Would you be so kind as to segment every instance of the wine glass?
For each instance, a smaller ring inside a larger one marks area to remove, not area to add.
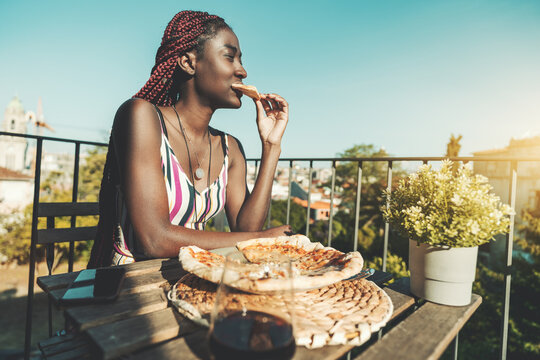
[[[295,342],[293,334],[293,323],[292,308],[293,304],[292,273],[291,263],[288,257],[277,254],[269,254],[266,260],[258,264],[251,264],[246,272],[246,265],[239,262],[237,253],[232,253],[226,256],[221,282],[218,288],[209,331],[209,339],[210,351],[215,360],[224,359],[290,359],[295,353]],[[275,276],[283,279],[284,286],[277,290],[270,293],[248,293],[235,288],[236,284],[244,279],[262,279]]]

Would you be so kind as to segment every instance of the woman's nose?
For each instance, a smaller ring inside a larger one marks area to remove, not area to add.
[[[239,77],[243,79],[247,77],[247,73],[244,67],[240,64],[236,70],[236,75]]]

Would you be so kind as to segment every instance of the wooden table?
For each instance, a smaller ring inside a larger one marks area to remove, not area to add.
[[[64,316],[75,330],[67,335],[54,337],[40,342],[39,346],[46,359],[111,359],[129,355],[129,359],[209,359],[206,338],[206,331],[181,316],[167,303],[166,292],[185,273],[176,259],[157,259],[125,265],[127,272],[120,295],[114,303],[72,306],[64,309]],[[481,303],[481,297],[473,294],[470,306],[450,307],[427,302],[420,303],[408,293],[408,283],[402,281],[383,288],[395,304],[392,319],[384,329],[386,333],[380,340],[366,346],[356,359],[437,359],[442,353]],[[78,273],[74,272],[37,278],[38,284],[50,297],[56,305],[70,283],[74,280]],[[309,350],[303,347],[297,347],[294,359],[337,359],[351,350],[353,346],[326,346],[319,349]],[[372,338],[377,338],[377,334],[373,334]]]

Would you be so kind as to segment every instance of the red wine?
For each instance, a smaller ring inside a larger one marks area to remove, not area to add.
[[[291,324],[281,318],[261,312],[253,311],[247,311],[246,313],[240,312],[235,312],[224,318],[215,321],[212,333],[210,335],[210,350],[216,359],[290,359],[294,355],[295,349],[295,343]]]

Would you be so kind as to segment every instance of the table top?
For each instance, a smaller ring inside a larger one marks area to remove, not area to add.
[[[111,359],[126,355],[136,359],[160,359],[177,358],[180,353],[184,359],[209,359],[205,330],[180,315],[168,302],[166,293],[185,273],[176,259],[158,259],[123,265],[126,269],[126,276],[119,296],[114,302],[105,304],[77,305],[64,308],[64,316],[74,329],[70,334],[44,340],[38,343],[46,359],[75,359],[92,358]],[[438,358],[481,303],[481,297],[473,293],[470,305],[459,307],[444,306],[428,302],[418,302],[409,292],[408,283],[406,279],[382,288],[394,303],[394,312],[388,325],[383,329],[384,334],[379,341],[370,340],[356,359],[434,359]],[[78,272],[38,277],[38,285],[45,291],[56,306],[67,287],[76,277]],[[299,345],[293,359],[337,359],[351,350],[354,346],[327,346],[317,349],[308,349]],[[376,339],[378,334],[373,334],[371,339]]]

